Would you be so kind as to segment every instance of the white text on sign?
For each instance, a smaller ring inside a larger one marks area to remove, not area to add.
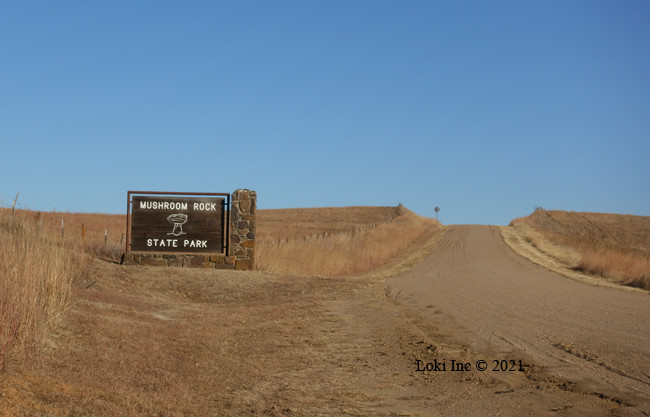
[[[147,247],[172,248],[176,248],[181,247],[179,244],[179,239],[147,239]],[[207,240],[193,239],[185,239],[182,241],[182,248],[208,248]]]

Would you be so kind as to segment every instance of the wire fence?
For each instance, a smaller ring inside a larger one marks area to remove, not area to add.
[[[13,204],[8,205],[0,202],[0,209],[5,219],[9,218],[11,222],[20,222],[23,228],[34,231],[36,236],[58,241],[68,246],[81,248],[93,254],[118,259],[125,244],[125,229],[124,224],[119,217],[110,224],[102,225],[101,220],[93,219],[89,216],[88,221],[77,218],[78,214],[62,212],[44,212],[27,210],[18,208]]]
[[[65,219],[67,213],[28,211],[30,210],[18,209],[21,218],[29,218],[29,212],[35,217],[36,229],[38,234],[45,232],[56,235],[60,233],[60,238],[67,243],[82,245],[85,249],[96,254],[102,254],[114,257],[119,257],[125,245],[125,228],[121,227],[118,233],[115,226],[108,226],[103,228],[93,227],[82,221]],[[319,240],[332,238],[338,236],[370,231],[383,224],[390,223],[402,214],[403,207],[401,202],[395,209],[393,214],[380,221],[351,228],[346,230],[332,231],[326,231],[319,233],[314,233],[298,237],[284,237],[268,239],[258,239],[257,244],[270,246],[285,245],[294,242],[303,242],[313,240]],[[11,210],[12,219],[16,214],[17,195],[15,200],[10,204],[0,202],[0,207]],[[43,221],[47,216],[47,221]]]

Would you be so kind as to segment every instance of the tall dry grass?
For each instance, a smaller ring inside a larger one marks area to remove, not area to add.
[[[21,356],[27,364],[36,361],[46,332],[56,326],[62,314],[70,303],[73,280],[80,275],[89,262],[88,256],[67,246],[60,237],[45,230],[40,230],[32,223],[11,215],[10,211],[2,210],[0,214],[0,368],[4,368],[9,358],[14,354]]]
[[[383,214],[391,217],[378,217],[374,220],[385,219],[378,223],[359,225],[352,230],[333,232],[322,232],[328,229],[338,229],[335,221],[328,221],[322,217],[314,216],[311,221],[303,220],[308,226],[303,230],[316,233],[298,238],[267,240],[259,240],[256,249],[256,265],[258,269],[273,272],[299,275],[342,276],[362,273],[370,271],[398,256],[411,246],[432,237],[439,228],[435,220],[421,217],[406,209],[401,209],[401,214],[395,218],[395,207],[388,211],[384,210]],[[280,229],[274,233],[278,238],[285,235]],[[300,233],[296,230],[292,230],[293,236]],[[291,217],[286,217],[287,224],[291,221]],[[269,239],[273,234],[268,234]]]
[[[650,217],[599,213],[589,213],[558,211],[550,211],[539,209],[529,216],[513,220],[510,226],[525,228],[525,238],[535,247],[559,260],[570,268],[591,274],[601,276],[622,284],[650,290]]]
[[[113,214],[60,212],[53,211],[47,212],[40,212],[29,210],[15,210],[15,218],[36,228],[40,228],[44,233],[54,235],[65,240],[66,244],[76,246],[80,249],[94,256],[112,260],[119,260],[125,248],[126,216]],[[11,210],[1,209],[7,215],[11,215]],[[85,236],[82,234],[85,229]]]

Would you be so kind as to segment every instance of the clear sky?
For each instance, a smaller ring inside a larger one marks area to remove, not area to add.
[[[650,215],[650,2],[642,0],[610,1],[385,1],[381,0],[259,1],[26,1],[0,3],[0,205],[9,205],[19,191],[19,207],[38,210],[125,213],[127,190],[229,192],[241,187],[257,190],[259,208],[276,208],[403,204],[421,215],[432,217],[437,204],[442,223],[508,224],[511,219],[529,214],[535,208]]]

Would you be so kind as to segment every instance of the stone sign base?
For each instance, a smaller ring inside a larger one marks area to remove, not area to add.
[[[149,254],[130,253],[123,254],[121,262],[124,265],[162,266],[169,267],[186,267],[210,269],[232,269],[243,270],[252,269],[248,262],[244,260],[238,260],[233,256],[226,256],[222,254],[216,255],[189,255],[167,254]]]

